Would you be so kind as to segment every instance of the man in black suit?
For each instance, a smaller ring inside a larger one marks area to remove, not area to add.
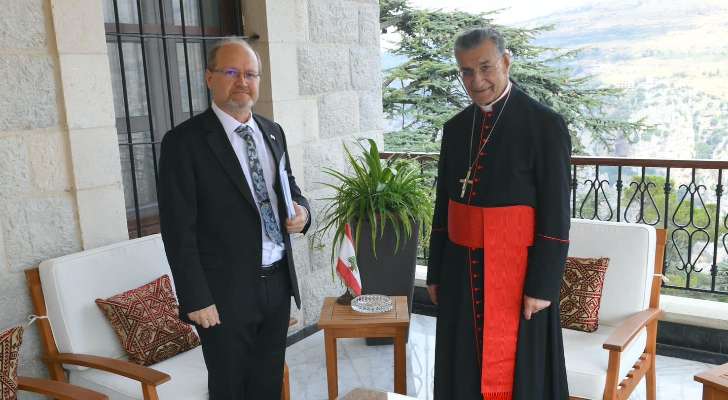
[[[162,236],[179,299],[181,318],[197,326],[209,375],[209,393],[212,400],[246,400],[275,399],[280,397],[291,294],[300,308],[300,295],[293,261],[289,233],[306,233],[310,223],[308,202],[301,194],[290,168],[284,133],[280,125],[251,112],[258,97],[261,63],[257,54],[244,40],[226,39],[210,48],[205,79],[213,97],[211,108],[177,126],[164,137],[161,148],[159,180],[159,202]],[[288,220],[278,168],[283,156],[296,216]]]

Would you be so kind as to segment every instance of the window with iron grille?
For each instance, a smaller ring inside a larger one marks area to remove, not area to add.
[[[229,35],[243,36],[240,0],[104,0],[103,5],[107,47],[110,65],[128,225],[130,239],[159,232],[157,200],[157,168],[160,144],[164,133],[185,120],[204,111],[210,103],[210,96],[204,81],[207,47],[214,41]]]

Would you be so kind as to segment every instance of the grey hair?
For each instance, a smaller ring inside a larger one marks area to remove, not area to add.
[[[243,48],[251,51],[255,54],[259,70],[259,74],[262,67],[261,59],[259,54],[248,42],[241,38],[237,37],[228,37],[217,41],[209,48],[207,56],[207,69],[210,70],[214,69],[216,65],[217,54],[220,48],[229,45],[237,45]]]
[[[455,53],[462,51],[469,50],[478,47],[486,40],[492,41],[495,45],[500,55],[502,55],[507,51],[505,39],[500,32],[492,28],[484,28],[480,27],[478,28],[473,28],[458,35],[455,41],[454,48]]]

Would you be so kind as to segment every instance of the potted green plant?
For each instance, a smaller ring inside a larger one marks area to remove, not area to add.
[[[411,312],[419,232],[426,232],[431,222],[433,207],[430,190],[421,173],[419,165],[415,160],[393,157],[382,161],[376,141],[369,139],[367,148],[359,142],[361,153],[355,157],[344,145],[348,173],[325,167],[324,172],[334,178],[335,182],[324,184],[333,190],[333,195],[324,199],[330,202],[324,209],[320,224],[319,235],[334,231],[331,261],[335,265],[338,245],[344,236],[346,223],[351,224],[358,267],[362,282],[362,292],[366,294],[407,295]]]

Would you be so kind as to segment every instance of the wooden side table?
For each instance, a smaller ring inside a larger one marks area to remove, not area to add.
[[[728,364],[722,365],[695,375],[694,379],[703,384],[703,400],[728,400]]]
[[[393,309],[387,313],[367,314],[353,311],[350,306],[338,305],[334,297],[325,298],[318,325],[324,330],[328,389],[329,400],[335,400],[338,395],[338,371],[336,338],[385,338],[390,337],[394,338],[394,392],[401,394],[406,394],[406,345],[405,340],[409,324],[409,314],[406,296],[393,296]]]

